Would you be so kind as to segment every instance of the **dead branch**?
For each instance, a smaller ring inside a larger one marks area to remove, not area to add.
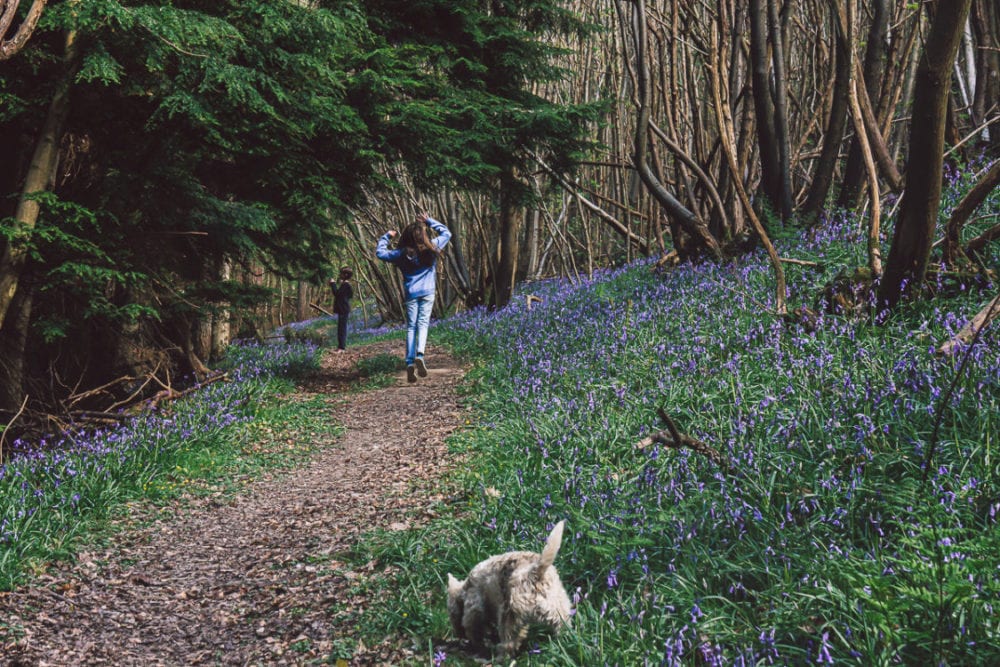
[[[29,399],[29,395],[25,395],[23,402],[18,411],[3,428],[0,432],[0,456],[4,450],[4,439],[10,427],[20,416],[24,411]]]
[[[530,155],[541,167],[547,173],[570,195],[574,197],[580,205],[586,208],[596,215],[608,225],[625,240],[636,245],[640,252],[646,253],[648,249],[648,241],[632,232],[628,226],[600,207],[592,202],[581,194],[578,187],[546,164],[542,158],[530,150]]]
[[[129,415],[118,412],[95,411],[89,410],[72,411],[69,416],[85,421],[97,421],[105,423],[119,423],[129,418]]]
[[[667,427],[667,431],[659,431],[641,440],[635,447],[642,449],[654,443],[661,444],[671,448],[688,448],[708,458],[721,468],[728,470],[731,466],[726,457],[709,445],[697,439],[685,434],[681,434],[673,421],[661,407],[657,412]]]
[[[970,240],[967,245],[965,251],[966,255],[972,256],[977,254],[991,242],[1000,238],[1000,224],[991,227],[978,236]]]
[[[136,378],[132,376],[122,376],[105,384],[80,393],[74,394],[67,398],[68,407],[71,407],[84,400],[105,393],[112,388],[120,384],[134,381]]]
[[[779,261],[783,263],[791,264],[795,265],[808,267],[823,268],[823,264],[817,262],[790,258],[779,257]]]
[[[968,345],[978,333],[1000,314],[1000,293],[992,299],[952,338],[940,346],[936,353],[940,355],[951,355],[961,345]]]
[[[680,260],[678,252],[676,250],[672,250],[667,253],[663,254],[655,263],[652,268],[653,271],[661,270],[666,266],[674,266],[678,264]]]
[[[175,400],[199,390],[209,384],[222,380],[228,380],[228,373],[224,372],[219,372],[214,375],[210,376],[196,384],[184,390],[176,390],[167,384],[164,389],[132,410],[134,412],[138,411],[137,407],[144,409],[152,409],[157,407],[162,402]]]
[[[543,299],[542,298],[532,294],[528,294],[526,297],[526,307],[528,311],[530,311],[533,303],[542,303]]]
[[[109,411],[132,403],[145,389],[148,385],[156,376],[156,374],[163,362],[158,362],[156,366],[151,373],[149,373],[141,385],[128,395],[125,399],[113,403],[108,409]]]
[[[315,303],[310,302],[309,305],[312,308],[330,317],[334,317],[334,314],[327,310],[321,307]]]

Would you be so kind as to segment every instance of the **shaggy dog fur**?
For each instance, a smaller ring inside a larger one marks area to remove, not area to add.
[[[552,564],[560,547],[564,524],[561,520],[552,530],[541,553],[518,551],[494,556],[477,564],[463,582],[448,574],[448,611],[456,636],[469,640],[476,648],[487,648],[491,644],[497,647],[502,655],[511,656],[517,653],[527,635],[529,626],[533,624],[544,625],[557,632],[570,621],[571,604],[555,568]]]

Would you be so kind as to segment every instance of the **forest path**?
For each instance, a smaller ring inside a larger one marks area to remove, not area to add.
[[[448,355],[429,346],[427,356],[429,376],[409,385],[401,372],[390,387],[360,391],[347,391],[358,378],[356,361],[383,353],[399,355],[399,341],[351,348],[343,354],[326,351],[321,372],[298,391],[327,395],[326,404],[347,431],[339,438],[332,435],[301,467],[269,473],[232,498],[192,498],[170,518],[158,518],[116,535],[109,546],[79,554],[77,561],[43,575],[32,584],[0,597],[0,665],[303,665],[329,662],[338,637],[350,638],[349,616],[367,602],[352,591],[352,580],[372,573],[373,564],[353,570],[337,559],[354,545],[360,533],[377,527],[399,531],[421,521],[437,490],[435,480],[447,462],[446,436],[461,426],[463,417],[456,390],[464,372]],[[407,646],[387,644],[364,649],[348,644],[355,651],[350,665],[400,664],[407,661]]]

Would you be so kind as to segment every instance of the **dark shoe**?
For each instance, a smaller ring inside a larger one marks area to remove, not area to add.
[[[420,377],[427,377],[428,373],[423,357],[417,357],[415,360],[415,364],[417,373]]]
[[[415,366],[411,364],[407,366],[407,381],[410,383],[415,383],[417,380],[415,372]]]

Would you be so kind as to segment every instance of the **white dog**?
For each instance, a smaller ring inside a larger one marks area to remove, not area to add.
[[[448,574],[448,611],[456,636],[467,639],[477,647],[486,648],[489,644],[498,645],[501,655],[512,656],[520,649],[531,624],[544,625],[557,632],[570,621],[571,605],[553,563],[561,544],[564,521],[560,521],[552,530],[541,553],[519,551],[493,556],[476,565],[463,582]]]

